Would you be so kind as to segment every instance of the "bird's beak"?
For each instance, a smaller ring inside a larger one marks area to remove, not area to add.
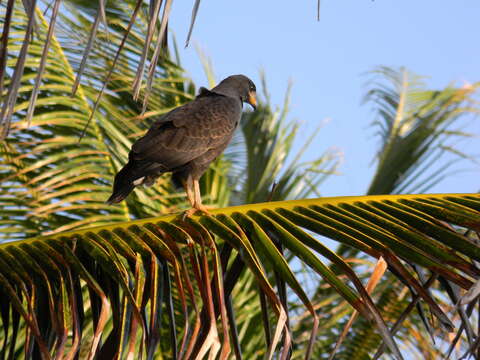
[[[252,106],[254,110],[256,110],[257,104],[256,96],[256,92],[254,91],[250,91],[248,95],[248,99],[247,102]]]

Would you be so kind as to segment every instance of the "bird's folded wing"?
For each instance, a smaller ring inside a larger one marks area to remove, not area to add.
[[[173,110],[153,125],[146,135],[133,144],[130,156],[137,160],[147,160],[162,164],[166,167],[172,169],[183,165],[200,156],[211,149],[215,148],[230,138],[234,130],[238,110],[232,107],[236,104],[229,102],[229,98],[223,97],[209,97],[201,98]]]

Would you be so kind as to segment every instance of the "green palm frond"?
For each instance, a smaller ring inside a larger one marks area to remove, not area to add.
[[[24,345],[26,350],[47,355],[74,354],[79,350],[80,338],[87,337],[92,351],[100,356],[106,352],[128,355],[144,353],[185,356],[225,352],[233,348],[229,340],[245,346],[248,332],[232,333],[236,321],[231,310],[237,300],[230,295],[236,290],[238,275],[244,269],[253,276],[266,303],[267,315],[276,322],[270,324],[269,342],[263,348],[269,358],[273,351],[286,352],[292,339],[297,350],[308,351],[310,340],[303,342],[288,336],[286,316],[290,308],[273,287],[284,281],[310,314],[311,319],[322,317],[323,308],[316,309],[280,251],[279,246],[288,250],[296,259],[316,273],[367,320],[374,323],[397,359],[401,356],[387,329],[390,320],[380,314],[359,279],[352,267],[323,244],[318,234],[355,248],[373,258],[383,257],[396,278],[414,289],[444,330],[451,331],[454,325],[448,315],[426,291],[407,264],[415,264],[431,274],[436,274],[467,290],[479,278],[480,270],[470,260],[480,261],[480,247],[454,229],[480,231],[480,195],[408,195],[331,198],[264,203],[214,210],[211,215],[185,219],[172,215],[80,230],[0,245],[0,286],[3,312],[11,315],[2,317],[4,334],[18,325],[13,314],[20,315],[20,325],[27,333],[25,343],[19,342],[14,347]],[[10,335],[4,344],[6,348],[15,340]],[[306,338],[315,336],[315,325]],[[331,262],[338,269],[334,272],[328,267]],[[159,347],[159,339],[168,339]]]
[[[11,229],[10,234],[15,234],[22,221],[26,220],[37,225],[31,227],[39,234],[47,230],[48,224],[62,231],[94,222],[105,223],[116,219],[125,220],[129,218],[127,208],[107,209],[103,202],[109,191],[109,180],[114,171],[114,166],[109,155],[109,151],[97,123],[91,124],[88,141],[78,143],[78,138],[91,110],[88,92],[81,88],[73,98],[68,93],[74,78],[73,70],[62,48],[53,37],[48,61],[43,75],[45,82],[40,88],[37,101],[37,109],[33,115],[30,126],[22,120],[29,103],[28,98],[32,90],[32,82],[39,64],[38,60],[41,55],[40,41],[34,40],[30,46],[19,95],[22,100],[15,108],[12,135],[2,147],[2,161],[1,187],[2,199],[8,199],[2,216],[4,222],[12,221],[8,225]],[[12,29],[23,32],[27,21],[18,10],[13,15]],[[41,13],[37,11],[37,27],[41,36],[46,29]],[[9,47],[11,51],[19,50],[20,44],[13,40]],[[2,231],[2,237],[11,238],[8,233]],[[13,66],[13,57],[6,63]],[[15,189],[15,196],[7,197]],[[104,118],[103,114],[98,114],[98,118]],[[89,192],[83,191],[87,185]],[[86,222],[87,213],[90,219]],[[6,84],[11,81],[7,77]],[[88,209],[96,209],[93,213]]]

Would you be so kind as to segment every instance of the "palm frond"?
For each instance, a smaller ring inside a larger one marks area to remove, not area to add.
[[[480,260],[480,248],[453,228],[480,232],[480,196],[472,194],[444,194],[440,195],[409,195],[330,198],[263,203],[214,210],[211,215],[185,219],[171,216],[133,221],[68,232],[0,245],[0,286],[3,312],[11,315],[2,317],[4,334],[18,326],[13,313],[27,332],[25,343],[19,342],[12,347],[24,346],[28,354],[40,353],[51,356],[62,354],[73,356],[78,352],[81,339],[89,338],[91,356],[112,353],[141,356],[142,348],[151,357],[155,355],[186,357],[231,352],[229,339],[233,338],[243,348],[247,339],[245,332],[234,332],[236,321],[231,312],[232,292],[238,291],[237,278],[243,266],[256,280],[260,292],[267,302],[268,316],[277,320],[263,351],[270,359],[274,352],[288,353],[291,339],[287,324],[288,305],[274,289],[274,284],[281,280],[300,299],[314,321],[306,342],[293,338],[297,351],[301,346],[305,354],[314,342],[317,323],[315,319],[323,314],[323,309],[314,307],[279,248],[280,244],[302,263],[315,272],[368,321],[373,322],[396,359],[402,358],[388,328],[390,320],[380,313],[351,266],[322,243],[316,235],[322,235],[360,250],[373,259],[383,257],[395,278],[412,288],[446,331],[451,331],[455,324],[426,290],[409,267],[412,263],[467,290],[479,278],[480,270],[472,261]],[[3,346],[8,347],[16,338],[9,335]],[[330,262],[339,269],[334,273],[328,266]],[[279,278],[272,277],[274,268]],[[164,344],[158,339],[171,339]]]

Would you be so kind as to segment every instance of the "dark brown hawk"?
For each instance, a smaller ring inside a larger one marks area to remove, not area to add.
[[[112,196],[106,202],[110,204],[120,202],[138,185],[152,185],[158,176],[167,172],[172,172],[172,179],[175,184],[182,185],[185,189],[192,208],[188,213],[191,214],[198,210],[207,211],[202,204],[198,181],[210,164],[214,160],[222,153],[232,138],[234,131],[240,120],[244,101],[256,109],[256,88],[254,83],[244,75],[234,75],[223,80],[215,87],[210,90],[201,87],[199,94],[194,100],[171,111],[155,122],[145,135],[134,143],[129,154],[129,161],[118,173],[115,177]]]

